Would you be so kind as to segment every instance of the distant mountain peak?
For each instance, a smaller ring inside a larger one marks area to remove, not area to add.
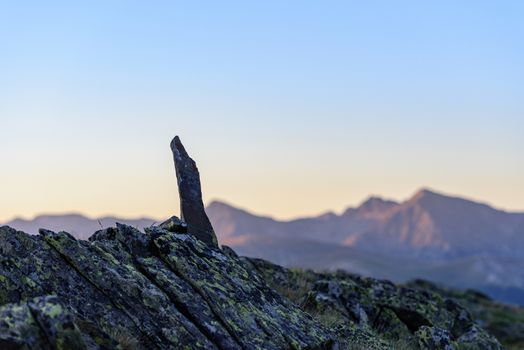
[[[393,205],[398,204],[398,203],[392,200],[385,199],[381,197],[377,196],[370,196],[359,206],[361,207],[365,207],[377,205]]]
[[[207,206],[207,208],[212,208],[216,209],[221,208],[234,209],[238,209],[232,205],[220,200],[212,200]]]
[[[426,188],[420,188],[412,197],[412,199],[416,198],[429,197],[427,196],[436,197],[447,197],[447,196],[432,189]]]
[[[87,219],[87,216],[84,215],[80,213],[70,212],[68,213],[44,213],[36,215],[32,217],[21,217],[21,216],[13,218],[10,222],[17,222],[24,221],[22,222],[37,221],[42,220],[59,218],[62,219]]]
[[[358,213],[363,213],[380,212],[389,210],[391,208],[395,207],[400,204],[391,200],[387,200],[377,196],[371,196],[362,203],[357,209]]]
[[[464,208],[472,207],[481,207],[492,210],[499,210],[492,207],[491,205],[484,203],[471,199],[458,196],[450,195],[439,192],[426,188],[422,188],[413,195],[410,199],[405,202],[407,205],[420,204],[424,206],[429,205],[433,206],[436,205],[443,207],[452,208],[456,208],[456,206],[460,206]]]
[[[214,217],[228,215],[239,215],[256,216],[249,211],[232,205],[223,201],[217,200],[213,200],[204,208],[210,217]]]
[[[316,217],[317,219],[324,220],[330,220],[338,217],[338,215],[332,211],[328,211]]]

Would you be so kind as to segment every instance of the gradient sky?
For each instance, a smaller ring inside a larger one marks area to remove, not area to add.
[[[205,199],[223,199],[253,211],[285,218],[341,209],[358,203],[372,193],[395,199],[405,199],[422,186],[479,200],[510,210],[524,210],[524,1],[110,1],[0,1],[0,220],[40,213],[77,211],[91,215],[108,214],[163,217],[179,211],[175,177],[169,146],[170,139],[178,133],[201,170]]]

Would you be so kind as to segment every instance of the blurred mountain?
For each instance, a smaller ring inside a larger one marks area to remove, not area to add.
[[[382,251],[386,250],[391,253],[421,257],[428,259],[459,258],[475,255],[509,258],[523,258],[524,240],[524,213],[510,213],[495,209],[487,205],[460,198],[447,196],[427,190],[421,190],[410,199],[396,206],[381,211],[382,216],[374,215],[374,222],[366,231],[350,238],[346,243],[350,245],[376,251]],[[353,215],[359,217],[358,209]]]
[[[315,217],[298,219],[289,221],[279,221],[266,217],[257,216],[218,201],[212,202],[208,207],[207,211],[222,241],[233,246],[253,235],[257,235],[306,239],[321,242],[354,247],[370,252],[385,253],[389,255],[439,260],[479,255],[506,258],[524,258],[524,213],[510,213],[495,209],[487,205],[460,198],[447,196],[424,189],[418,192],[407,201],[399,203],[375,197],[371,197],[356,208],[349,208],[340,215],[329,213]]]
[[[456,287],[479,289],[496,298],[510,302],[524,304],[524,213],[509,213],[484,204],[423,189],[402,203],[371,197],[356,208],[349,208],[340,215],[329,213],[314,217],[285,221],[255,215],[222,202],[215,201],[209,205],[207,211],[221,243],[233,247],[239,254],[262,258],[287,266],[296,266],[317,269],[343,269],[357,273],[402,282],[414,278],[424,278]]]

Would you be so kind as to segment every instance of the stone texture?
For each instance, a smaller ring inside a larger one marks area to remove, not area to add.
[[[6,254],[0,255],[0,301],[11,311],[0,315],[0,340],[16,349],[39,349],[60,348],[58,344],[70,343],[80,337],[84,345],[73,345],[69,349],[118,349],[331,349],[334,345],[334,335],[307,314],[269,288],[256,270],[248,269],[241,258],[223,254],[221,250],[184,232],[172,232],[154,226],[144,233],[124,224],[96,232],[88,241],[77,240],[67,233],[41,230],[39,236],[33,236],[5,227],[0,227],[0,242]],[[48,295],[57,296],[44,302],[38,300],[22,304],[22,308],[13,305],[36,297]],[[69,317],[55,317],[63,313]]]
[[[454,300],[443,297],[439,294],[426,289],[414,289],[396,285],[388,281],[362,277],[340,271],[331,273],[320,273],[283,268],[261,259],[245,259],[244,264],[255,268],[268,283],[282,294],[286,295],[304,310],[312,315],[326,326],[335,330],[341,348],[372,349],[440,349],[444,350],[459,349],[480,349],[501,350],[502,346],[495,338],[475,323],[468,311]]]
[[[82,335],[73,322],[73,317],[63,307],[56,296],[45,296],[32,299],[27,302],[16,304],[10,304],[0,307],[0,349],[40,349],[44,350],[51,349],[74,349],[83,350],[87,348]]]
[[[202,241],[213,246],[218,246],[217,239],[215,233],[208,217],[206,214],[202,198],[200,178],[199,172],[195,162],[187,153],[178,136],[171,141],[171,149],[173,153],[180,199],[181,219],[187,223],[189,232]]]
[[[395,285],[390,282],[348,274],[343,272],[321,273],[284,268],[262,260],[240,257],[230,248],[221,249],[205,243],[185,231],[185,226],[176,218],[163,227],[150,227],[143,233],[132,227],[123,225],[98,231],[87,241],[79,241],[67,233],[42,230],[39,236],[33,236],[5,227],[0,227],[0,305],[0,349],[55,349],[67,343],[71,349],[378,349],[459,349],[463,348],[502,349],[498,341],[475,323],[469,312],[454,300],[424,289],[415,289]]]

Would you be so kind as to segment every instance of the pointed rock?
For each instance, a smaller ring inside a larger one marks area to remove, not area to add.
[[[205,212],[202,198],[200,178],[198,169],[195,162],[189,156],[181,142],[179,137],[175,136],[171,143],[171,149],[173,153],[179,192],[181,213],[181,219],[187,223],[189,232],[205,243],[218,247],[216,236],[210,221]]]

